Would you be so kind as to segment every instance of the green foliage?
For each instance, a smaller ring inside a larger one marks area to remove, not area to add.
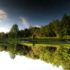
[[[65,44],[69,44],[69,40],[70,42],[69,37],[68,38],[69,39],[64,38],[65,37],[69,36],[70,36],[70,16],[66,15],[65,14],[61,20],[56,20],[47,25],[43,26],[39,28],[40,27],[32,27],[28,29],[20,30],[19,29],[17,24],[14,24],[11,29],[10,32],[5,34],[6,33],[0,33],[0,51],[3,51],[4,50],[9,52],[11,58],[14,59],[17,54],[22,55],[24,55],[31,58],[36,59],[40,59],[45,61],[49,63],[51,63],[57,66],[62,65],[64,69],[65,70],[70,70],[70,47],[66,46],[67,45],[62,45],[62,43]],[[34,47],[30,46],[27,46],[23,44],[21,44],[21,41],[28,42],[35,44],[45,44],[47,45],[45,46],[40,45],[42,46],[32,46]],[[56,37],[58,38],[47,38],[46,40],[46,37]],[[58,46],[55,46],[55,42],[56,44],[60,44],[59,48]],[[50,44],[51,44],[51,46],[49,46],[48,47],[47,43]],[[40,39],[42,38],[40,37],[45,37],[45,38]],[[53,45],[54,43],[54,46],[52,46]]]
[[[18,25],[16,24],[14,24],[11,29],[10,32],[14,33],[19,31]]]

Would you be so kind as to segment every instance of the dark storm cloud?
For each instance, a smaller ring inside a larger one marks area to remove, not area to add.
[[[68,6],[68,4],[70,3],[70,0],[21,0],[19,1],[19,0],[15,0],[15,2],[13,3],[13,0],[12,2],[14,7],[15,6],[16,8],[19,8],[19,10],[23,11],[23,12],[27,12],[28,14],[30,14],[30,15],[32,14],[32,15],[36,15],[36,16],[39,15],[39,16],[43,16],[48,14],[52,14],[54,13],[57,14],[58,12],[62,12],[65,11],[67,7],[70,7],[70,5]],[[33,13],[33,14],[32,13]]]
[[[67,12],[68,14],[70,11],[70,0],[0,0],[0,8],[3,8],[7,10],[11,15],[11,16],[15,16],[13,17],[18,16],[24,16],[28,18],[30,19],[28,20],[33,20],[37,22],[37,21],[46,22],[52,20],[52,18],[56,18],[57,16],[57,18],[61,16],[65,13]]]
[[[5,6],[10,7],[8,8],[12,7],[16,9],[24,10],[28,10],[29,12],[29,10],[33,11],[37,11],[41,10],[45,11],[43,10],[50,10],[56,8],[54,9],[65,7],[70,1],[68,0],[0,0],[0,4],[2,5],[3,4]],[[40,12],[41,12],[42,11],[40,11]]]

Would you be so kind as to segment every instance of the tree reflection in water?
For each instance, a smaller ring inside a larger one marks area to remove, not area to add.
[[[9,53],[11,58],[14,59],[16,55],[21,55],[35,59],[40,59],[48,63],[55,64],[53,65],[60,66],[61,65],[64,69],[65,70],[70,70],[70,48],[65,46],[58,46],[60,47],[54,46],[55,47],[49,46],[35,46],[33,47],[19,44],[14,45],[16,44],[14,43],[12,44],[4,45],[4,44],[0,46],[0,50],[3,51],[8,51]]]
[[[13,61],[9,56],[8,52],[2,51],[4,52],[0,52],[0,66],[1,64],[0,70],[63,70],[61,66],[57,68],[57,67],[52,65],[52,64],[44,62],[40,60],[33,60],[24,56],[20,56],[18,54]]]

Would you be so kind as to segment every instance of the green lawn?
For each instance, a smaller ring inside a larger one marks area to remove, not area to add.
[[[46,46],[50,46],[55,47],[53,46],[57,47],[61,46],[70,47],[70,44],[63,43],[65,44],[57,43],[50,43],[48,44],[35,44],[34,46],[39,46],[37,47],[41,46],[46,47]],[[32,43],[23,43],[23,45],[30,46],[32,47],[33,45]]]

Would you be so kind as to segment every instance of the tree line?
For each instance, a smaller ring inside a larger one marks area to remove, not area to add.
[[[31,36],[40,37],[57,37],[58,38],[66,36],[70,36],[70,16],[66,14],[63,14],[65,15],[61,18],[63,19],[58,20],[60,19],[54,20],[47,25],[46,25],[39,27],[31,27],[27,29],[27,28],[23,30],[19,30],[18,25],[16,24],[14,24],[8,33],[2,33],[4,32],[0,33],[0,38],[4,37],[3,38],[5,37],[6,39],[8,36],[12,37],[16,36],[20,38],[21,38],[25,37],[23,38],[28,37],[33,37]]]

